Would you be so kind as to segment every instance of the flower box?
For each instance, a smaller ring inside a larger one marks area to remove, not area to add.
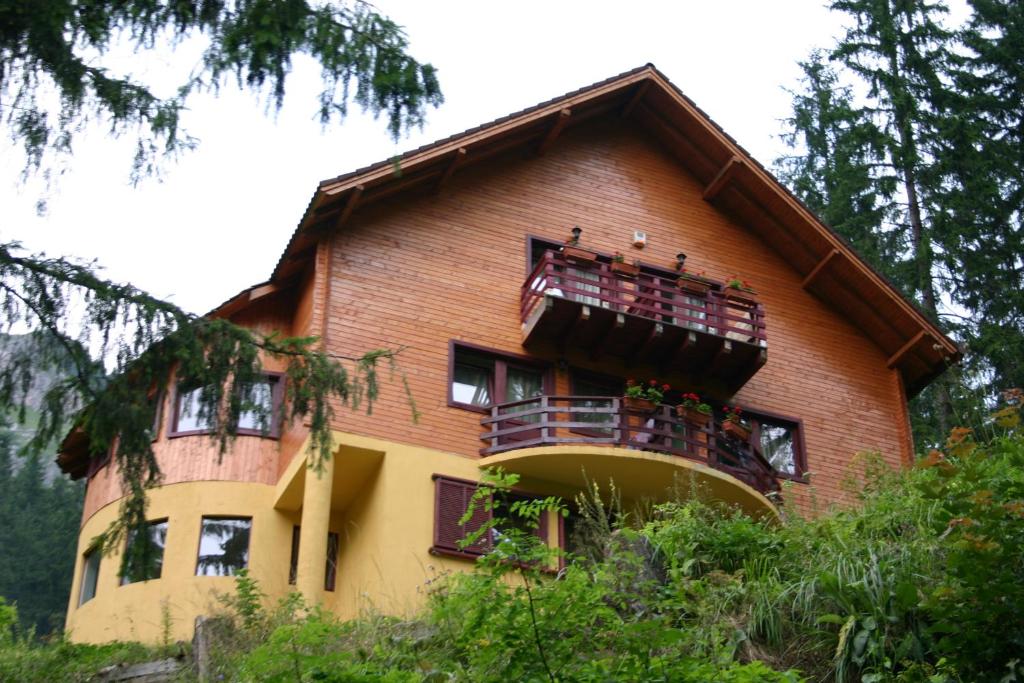
[[[683,275],[678,278],[677,285],[682,291],[701,297],[706,297],[711,285],[703,281]]]
[[[623,396],[622,400],[624,409],[633,412],[644,412],[648,413],[652,412],[656,409],[657,405],[653,400],[642,398],[627,396]]]
[[[735,420],[726,420],[722,422],[722,431],[727,435],[741,442],[748,442],[751,434],[751,429],[747,426]]]
[[[566,261],[574,265],[583,266],[593,266],[597,258],[597,253],[577,246],[566,245],[562,247],[562,254]]]
[[[711,418],[711,416],[689,407],[679,405],[677,408],[677,415],[688,423],[701,428],[706,427]]]
[[[611,261],[611,271],[625,277],[635,278],[639,274],[640,270],[638,265],[617,261]]]
[[[746,304],[751,306],[756,305],[757,300],[754,292],[733,287],[725,287],[722,291],[723,297],[737,303]]]

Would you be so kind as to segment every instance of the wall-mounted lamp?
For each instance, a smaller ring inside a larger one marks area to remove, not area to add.
[[[582,232],[582,230],[578,225],[573,227],[571,231],[574,241],[578,241]]]
[[[676,255],[677,263],[677,270],[683,270],[685,263],[687,257],[685,253],[680,252]]]
[[[633,246],[637,248],[642,248],[646,245],[647,237],[644,231],[635,230],[633,237]]]

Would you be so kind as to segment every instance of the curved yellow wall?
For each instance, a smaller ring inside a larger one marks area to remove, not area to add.
[[[289,552],[293,522],[291,516],[272,510],[273,486],[238,482],[193,482],[164,486],[150,492],[147,517],[153,520],[166,518],[169,523],[161,578],[122,586],[117,575],[123,549],[101,559],[96,594],[92,600],[78,607],[82,574],[82,558],[97,534],[105,530],[118,514],[118,502],[108,504],[90,518],[80,532],[76,565],[66,626],[72,641],[97,643],[115,640],[137,640],[157,643],[163,636],[164,609],[171,619],[170,640],[191,639],[196,615],[211,613],[217,603],[215,594],[234,591],[234,580],[229,577],[195,576],[201,517],[211,515],[252,517],[249,559],[250,570],[269,594],[286,593]]]
[[[434,530],[435,474],[477,481],[487,461],[426,448],[335,432],[336,455],[329,487],[322,479],[311,489],[305,457],[296,458],[276,486],[254,483],[210,481],[171,484],[150,492],[149,520],[169,519],[162,578],[119,587],[120,552],[102,559],[96,597],[78,608],[83,557],[93,538],[114,520],[119,510],[116,502],[104,506],[85,523],[81,532],[67,627],[72,641],[97,642],[124,639],[158,642],[163,638],[163,613],[170,614],[170,640],[190,639],[196,617],[218,609],[216,594],[234,591],[233,578],[194,576],[202,515],[252,516],[249,572],[272,603],[297,587],[287,584],[293,525],[325,527],[341,536],[335,591],[304,590],[306,595],[346,619],[370,610],[405,616],[424,605],[429,580],[448,572],[470,570],[474,561],[430,554]],[[689,461],[621,449],[565,446],[538,450],[532,458],[524,449],[519,458],[503,458],[507,467],[530,463],[522,488],[545,494],[543,482],[556,483],[560,464],[571,456],[573,463],[594,466],[614,462],[616,485],[623,490],[639,487],[660,499],[673,480],[673,471],[697,471]],[[701,475],[723,485],[730,479],[736,487],[725,487],[737,503],[759,500],[774,513],[771,504],[741,483],[718,472],[700,470]],[[303,521],[303,496],[310,489],[331,496],[329,514],[323,505],[313,506],[328,517]],[[313,568],[302,585],[322,586],[322,566],[315,558],[304,566]],[[557,519],[551,519],[547,538],[558,539]],[[562,480],[565,496],[579,489]],[[652,477],[664,484],[663,491],[653,491]]]

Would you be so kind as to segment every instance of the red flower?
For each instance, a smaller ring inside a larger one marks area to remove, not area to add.
[[[632,378],[630,378],[626,380],[626,385],[629,386],[634,386],[635,384],[635,380]]]
[[[658,383],[656,379],[652,379],[649,381],[649,385],[653,387],[657,386]]]
[[[662,391],[666,392],[670,390],[671,389],[670,385],[666,384],[663,384],[661,388],[662,388]]]

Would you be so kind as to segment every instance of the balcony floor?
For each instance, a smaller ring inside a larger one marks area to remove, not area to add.
[[[652,364],[662,370],[680,370],[687,373],[707,375],[721,382],[731,394],[744,385],[767,360],[767,350],[755,340],[743,339],[738,333],[729,332],[727,336],[719,336],[712,327],[686,322],[681,325],[674,324],[668,314],[657,320],[646,315],[639,315],[586,304],[553,294],[545,294],[543,299],[523,324],[523,345],[528,348],[532,345],[551,343],[561,350],[568,348],[583,349],[596,359],[606,356],[622,359],[629,363]]]

